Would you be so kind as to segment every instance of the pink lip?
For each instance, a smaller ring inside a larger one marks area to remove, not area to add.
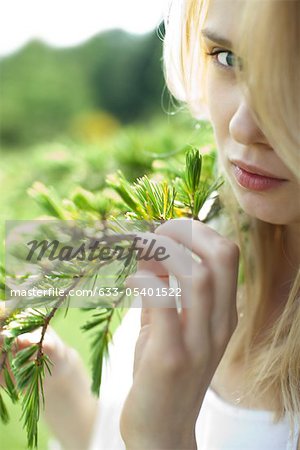
[[[265,177],[279,180],[283,181],[287,181],[288,180],[284,179],[265,170],[250,164],[245,163],[239,160],[230,160],[230,162],[251,174],[260,175]]]
[[[281,185],[288,180],[281,179],[267,176],[264,176],[260,174],[249,172],[243,168],[233,163],[233,172],[238,184],[247,189],[255,191],[263,191],[277,187]]]

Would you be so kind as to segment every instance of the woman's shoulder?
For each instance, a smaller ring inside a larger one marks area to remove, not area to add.
[[[233,404],[225,400],[216,393],[210,386],[206,393],[196,424],[196,431],[197,441],[199,448],[213,448],[217,449],[226,448],[250,448],[261,449],[286,450],[299,450],[299,426],[292,431],[290,425],[289,418],[286,416],[278,422],[274,422],[274,415],[273,411],[252,408],[248,408],[239,404]],[[216,422],[219,426],[216,434]]]

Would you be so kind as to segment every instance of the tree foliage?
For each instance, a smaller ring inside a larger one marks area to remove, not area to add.
[[[134,36],[119,30],[115,30],[100,34],[82,45],[71,49],[54,49],[37,40],[31,42],[15,54],[0,60],[1,86],[1,117],[0,140],[5,147],[25,145],[52,140],[54,136],[69,135],[81,117],[83,112],[106,111],[123,123],[138,120],[158,110],[164,85],[160,62],[162,42],[154,32],[140,37]]]

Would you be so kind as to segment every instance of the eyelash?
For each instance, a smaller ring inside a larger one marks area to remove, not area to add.
[[[219,66],[217,67],[219,67],[225,70],[230,70],[234,68],[234,66],[227,66],[223,64],[218,61],[217,56],[221,53],[228,53],[233,54],[232,52],[224,49],[213,49],[212,51],[208,52],[206,52],[206,55],[209,56],[213,57],[213,62]]]

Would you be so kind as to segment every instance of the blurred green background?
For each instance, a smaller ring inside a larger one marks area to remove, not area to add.
[[[0,171],[1,194],[0,201],[0,237],[3,242],[5,219],[33,219],[44,213],[27,193],[28,188],[37,180],[54,187],[58,194],[66,199],[77,186],[95,192],[104,187],[106,175],[120,168],[131,181],[150,171],[153,154],[163,154],[179,150],[188,144],[193,144],[203,147],[213,145],[212,134],[209,125],[192,120],[186,111],[174,114],[177,108],[164,87],[162,64],[162,42],[156,31],[139,37],[117,30],[102,33],[80,46],[67,49],[53,49],[38,41],[32,41],[16,53],[0,60],[0,156],[1,160]],[[65,320],[61,314],[54,322],[55,328],[68,344],[77,348],[88,366],[88,339],[79,329],[86,319],[82,312],[72,309]],[[0,425],[0,450],[26,449],[26,436],[19,421],[20,409],[13,406],[10,410],[11,422],[6,426]],[[39,449],[48,449],[49,433],[44,423],[40,426]],[[3,246],[0,253],[3,259]]]

